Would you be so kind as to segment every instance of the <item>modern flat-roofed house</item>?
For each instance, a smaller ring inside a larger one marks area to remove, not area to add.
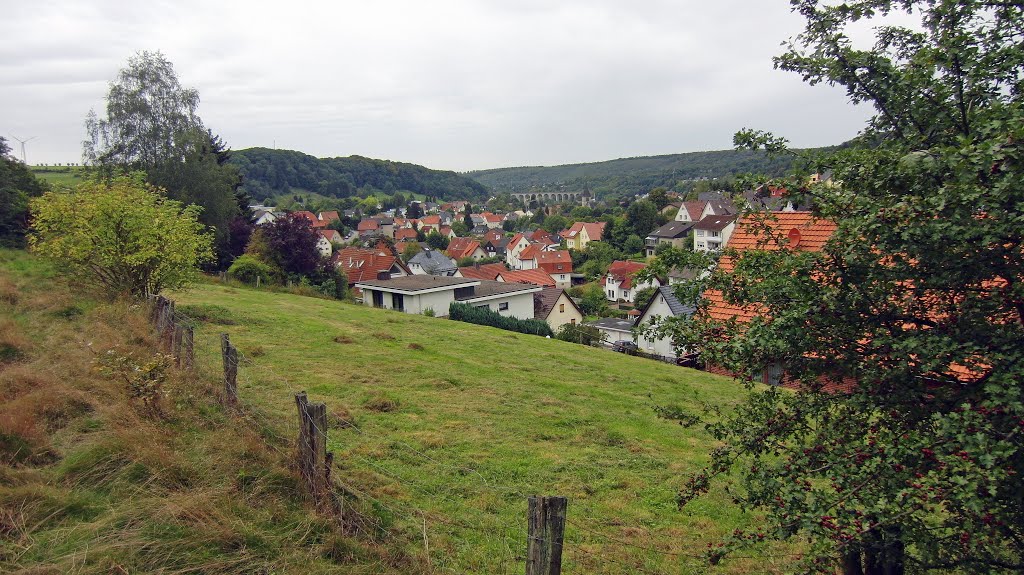
[[[413,275],[398,278],[361,281],[355,286],[363,292],[363,304],[370,306],[401,311],[413,314],[422,314],[429,309],[437,316],[447,316],[451,303],[456,302],[490,309],[502,315],[522,319],[534,319],[534,301],[533,294],[541,291],[543,287],[531,285],[465,278],[424,275]]]

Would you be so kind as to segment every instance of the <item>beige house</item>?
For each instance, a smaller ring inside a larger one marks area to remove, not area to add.
[[[577,325],[582,324],[584,318],[583,314],[579,308],[566,293],[562,288],[546,288],[534,294],[534,318],[546,321],[553,331],[557,331],[564,324]]]
[[[568,248],[571,249],[581,250],[585,248],[588,243],[592,241],[601,241],[606,224],[605,222],[590,223],[584,222],[576,222],[567,230],[561,234],[564,239]]]

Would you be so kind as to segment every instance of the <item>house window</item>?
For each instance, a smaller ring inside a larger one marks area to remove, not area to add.
[[[559,313],[564,313],[565,309],[563,308],[565,308],[564,304],[559,304]]]
[[[696,232],[696,236],[699,237],[704,237],[704,230],[697,230]]]
[[[501,302],[500,304],[499,302],[498,310],[501,311],[507,311],[509,308],[509,303],[507,302]]]
[[[373,307],[379,308],[383,308],[383,292],[379,291],[371,291],[372,297],[372,301]]]
[[[703,243],[699,243],[698,242],[697,247],[701,249],[705,248],[705,244]]]
[[[613,299],[614,299],[614,290],[608,290],[608,298]]]
[[[402,294],[392,293],[392,309],[399,311],[405,311],[404,306],[404,297]]]
[[[481,304],[483,305],[478,305],[474,307],[485,309],[490,309],[489,306],[489,304]]]
[[[629,297],[629,292],[628,290],[624,290],[623,293],[623,299],[628,299]]]
[[[711,231],[710,234],[711,237],[720,237],[720,232],[716,231]]]
[[[576,320],[575,318],[571,318],[570,320],[570,324],[572,325],[576,325]]]

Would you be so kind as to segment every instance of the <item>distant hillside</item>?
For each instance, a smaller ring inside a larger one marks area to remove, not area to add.
[[[600,198],[625,196],[646,192],[655,187],[662,186],[672,188],[682,181],[719,178],[746,173],[781,175],[790,165],[790,158],[767,158],[764,154],[747,151],[725,150],[617,159],[601,162],[543,167],[515,167],[473,171],[464,174],[498,192],[525,191],[540,188],[556,188],[568,191],[581,191],[587,187]]]
[[[480,183],[451,171],[432,170],[419,165],[353,156],[320,159],[297,151],[251,148],[233,152],[230,162],[239,167],[244,178],[244,189],[255,199],[260,200],[297,190],[312,192],[325,196],[341,198],[358,195],[364,192],[411,192],[446,199],[487,199],[489,191]]]

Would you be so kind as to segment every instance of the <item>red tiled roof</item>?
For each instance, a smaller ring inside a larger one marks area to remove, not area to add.
[[[452,227],[450,226],[441,226],[439,229],[439,233],[443,236],[448,236],[452,235]]]
[[[550,274],[568,274],[573,272],[572,260],[568,250],[561,250],[557,251],[542,251],[537,254],[537,263],[539,268]]]
[[[381,250],[373,250],[350,247],[338,250],[332,258],[335,265],[345,270],[349,284],[351,285],[361,281],[377,279],[377,272],[390,270],[397,260],[394,256]]]
[[[333,230],[321,229],[322,230],[317,230],[320,235],[325,238],[329,241],[334,242],[341,242],[342,238],[340,234],[337,230]]]
[[[320,220],[312,212],[306,211],[295,211],[292,215],[304,217],[311,222],[313,228],[322,228],[326,227],[327,223]]]
[[[336,211],[325,211],[319,213],[318,218],[319,219],[324,222],[331,223],[329,222],[340,220],[340,214]]]
[[[500,222],[505,218],[501,215],[495,214],[488,212],[484,212],[481,214],[485,221],[492,222]]]
[[[830,221],[815,218],[810,212],[773,212],[764,221],[765,226],[775,235],[781,235],[790,247],[797,250],[815,252],[820,251],[836,229],[836,225]],[[777,250],[782,247],[766,235],[764,227],[759,224],[760,216],[741,218],[729,241],[729,247],[738,251],[753,250],[761,250],[772,251]],[[709,303],[706,312],[710,318],[724,321],[734,317],[740,322],[745,324],[764,310],[759,306],[736,306],[726,302],[721,291],[708,289],[702,295]],[[724,272],[730,272],[734,266],[733,257],[724,255],[718,264]]]
[[[510,240],[508,246],[515,246],[521,241],[525,239],[525,236],[521,233],[516,233]]]
[[[485,239],[489,241],[492,240],[498,240],[504,237],[504,232],[499,229],[490,229],[484,236]]]
[[[681,209],[686,209],[692,221],[700,221],[702,213],[707,202],[697,201],[690,201],[688,202],[684,202]]]
[[[440,225],[441,221],[440,216],[436,215],[429,215],[422,217],[419,221],[421,225],[431,225],[436,226]]]
[[[500,275],[506,282],[513,283],[523,283],[542,286],[549,286],[553,287],[557,284],[550,275],[542,270],[536,269],[531,270],[511,271],[502,272]]]
[[[500,275],[508,273],[507,267],[500,263],[493,263],[491,264],[481,264],[472,266],[460,267],[459,270],[463,277],[468,278],[477,279],[494,280]]]
[[[518,257],[521,260],[530,260],[535,259],[537,255],[542,251],[544,245],[538,244],[531,244],[522,250]]]
[[[380,228],[380,224],[377,220],[369,219],[364,219],[359,222],[357,227],[357,231],[367,231],[376,230]]]
[[[479,242],[470,238],[453,238],[450,243],[445,253],[450,257],[457,260],[464,257],[472,256],[475,251],[480,248]]]
[[[607,274],[611,276],[617,281],[621,282],[620,288],[629,290],[632,286],[632,279],[634,274],[641,270],[646,268],[646,265],[642,263],[625,261],[614,261],[609,268]]]
[[[394,238],[396,241],[400,241],[410,239],[414,241],[417,236],[417,231],[413,229],[409,228],[403,228],[395,231]]]
[[[562,236],[568,239],[577,236],[585,228],[590,240],[595,241],[600,241],[603,235],[603,231],[606,225],[606,222],[575,222],[568,230],[563,232]]]

